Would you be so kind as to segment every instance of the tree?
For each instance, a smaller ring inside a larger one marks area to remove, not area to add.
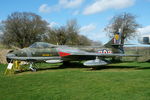
[[[54,44],[65,45],[67,43],[68,37],[66,30],[64,26],[62,26],[58,28],[52,28],[48,29],[47,33],[45,34],[43,38],[44,38],[44,41]]]
[[[33,43],[37,41],[40,41],[42,34],[46,32],[48,23],[45,21],[41,19],[41,17],[33,13],[25,12],[15,12],[10,15],[9,15],[5,21],[2,21],[2,28],[3,26],[2,30],[1,30],[3,34],[1,40],[2,38],[2,42],[6,45],[10,46],[11,45],[16,46],[21,48],[26,47]]]
[[[65,45],[91,45],[91,40],[90,40],[86,37],[82,35],[79,34],[79,27],[76,20],[72,19],[74,20],[70,20],[66,22],[68,23],[64,26],[53,28],[49,28],[47,32],[44,36],[44,41],[49,42],[54,44]]]
[[[68,43],[66,44],[73,45],[79,45],[80,43],[79,44],[80,41],[79,36],[80,38],[79,33],[79,27],[76,20],[75,19],[71,19],[73,20],[69,20],[67,23],[66,28],[67,35],[69,36]]]
[[[78,45],[83,45],[90,46],[93,42],[93,41],[89,39],[85,36],[81,35],[78,35],[78,40],[79,38]]]
[[[91,45],[91,43],[92,41],[86,37],[82,35],[79,34],[80,27],[79,26],[77,23],[78,22],[74,19],[70,20],[67,22],[66,28],[66,31],[68,36],[68,40],[67,44],[70,45]]]
[[[136,21],[135,18],[137,17],[135,16],[130,13],[123,13],[115,16],[114,16],[108,25],[104,30],[107,32],[108,36],[112,38],[117,31],[118,33],[120,28],[121,30],[121,34],[122,32],[121,38],[122,42],[121,40],[121,44],[125,44],[124,43],[125,40],[129,40],[133,38],[131,37],[135,37],[137,34],[137,28],[141,27],[140,26]]]

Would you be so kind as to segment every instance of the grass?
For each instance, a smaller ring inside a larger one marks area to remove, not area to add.
[[[0,49],[5,49],[6,47],[2,44],[0,42]]]
[[[113,64],[107,66],[94,68],[94,69],[84,67],[80,64],[76,64],[74,63],[64,67],[63,66],[59,67],[61,65],[59,64],[55,64],[51,65],[47,64],[38,64],[38,69],[40,69],[36,72],[32,72],[28,71],[16,74],[11,76],[7,76],[3,74],[5,69],[6,69],[6,65],[1,64],[0,67],[0,100],[136,100],[149,100],[150,98],[150,63],[125,62],[127,63],[123,63]]]

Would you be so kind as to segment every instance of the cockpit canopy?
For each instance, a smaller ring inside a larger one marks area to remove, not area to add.
[[[33,43],[33,44],[28,47],[30,48],[52,48],[57,46],[55,45],[43,42],[37,42]]]

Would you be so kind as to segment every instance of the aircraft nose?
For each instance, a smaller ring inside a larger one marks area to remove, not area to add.
[[[16,54],[9,53],[6,55],[6,59],[9,64],[11,61],[11,57],[14,57],[15,55]]]
[[[15,55],[16,54],[9,53],[5,56],[9,58],[10,57],[14,57]]]

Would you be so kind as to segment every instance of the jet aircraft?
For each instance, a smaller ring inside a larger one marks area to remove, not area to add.
[[[93,52],[89,52],[75,48],[72,47],[55,45],[43,42],[36,42],[27,48],[25,48],[18,50],[10,51],[6,56],[8,62],[12,62],[13,60],[26,61],[30,63],[30,69],[33,70],[35,70],[32,68],[32,64],[37,61],[44,61],[48,63],[61,63],[61,62],[65,64],[66,62],[75,61],[85,61],[83,64],[83,65],[88,66],[96,66],[105,65],[110,63],[111,62],[107,60],[107,58],[118,57],[137,57],[140,55],[130,55],[124,54],[124,51],[123,46],[119,41],[118,36],[116,36],[117,38],[117,40],[114,39],[116,39],[114,35],[114,38],[112,39],[98,50],[99,51]]]

